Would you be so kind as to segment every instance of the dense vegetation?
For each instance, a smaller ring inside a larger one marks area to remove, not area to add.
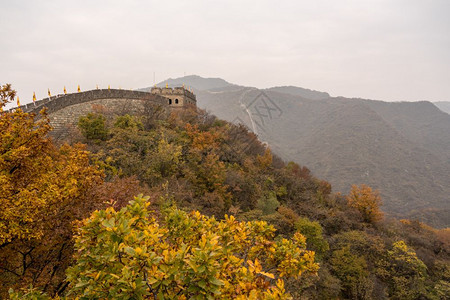
[[[445,299],[450,293],[450,233],[448,229],[437,230],[416,221],[383,219],[379,196],[367,186],[355,186],[347,197],[332,193],[330,184],[312,176],[308,169],[291,162],[285,164],[243,127],[224,122],[202,111],[187,111],[169,114],[155,107],[150,115],[142,116],[89,114],[79,120],[80,133],[68,137],[72,146],[65,144],[55,145],[48,136],[50,126],[44,110],[38,122],[32,115],[18,111],[2,114],[0,121],[0,263],[1,297],[7,297],[10,286],[12,298],[48,297],[123,298],[161,297],[172,298],[260,298],[277,299],[285,297],[320,299]],[[9,86],[2,86],[2,105],[15,96]],[[130,202],[139,193],[149,195],[150,199],[139,196]]]

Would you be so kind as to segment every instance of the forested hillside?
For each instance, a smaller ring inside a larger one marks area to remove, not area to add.
[[[194,87],[201,82],[196,90],[198,106],[209,111],[220,118],[238,124],[244,124],[263,141],[269,144],[273,152],[285,160],[292,161],[305,165],[317,176],[330,182],[335,192],[348,193],[352,184],[367,184],[379,190],[384,200],[383,210],[393,216],[420,220],[441,228],[450,226],[450,116],[438,109],[430,102],[389,102],[339,97],[331,97],[326,93],[291,86],[260,89],[229,84],[213,85],[217,79],[211,82],[211,89],[203,89],[211,79],[195,77],[195,81],[189,76],[169,81],[169,83],[185,83]]]
[[[0,123],[0,263],[1,297],[6,298],[10,287],[12,299],[63,296],[69,298],[183,298],[297,299],[444,299],[450,294],[450,238],[448,229],[438,230],[416,221],[387,219],[379,208],[383,200],[376,191],[365,185],[354,186],[348,195],[334,194],[329,183],[313,176],[307,167],[278,158],[246,128],[223,121],[203,111],[186,110],[178,113],[170,113],[156,108],[147,116],[109,115],[97,106],[98,112],[80,118],[78,128],[64,141],[52,141],[48,136],[51,129],[44,111],[38,121],[31,115],[18,111],[1,114]],[[2,90],[2,106],[15,94],[7,85]],[[150,197],[133,197],[141,193]]]

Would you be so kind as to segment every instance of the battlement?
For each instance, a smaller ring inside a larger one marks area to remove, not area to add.
[[[153,87],[151,90],[151,94],[159,95],[164,97],[168,99],[168,105],[172,108],[179,108],[189,106],[191,105],[196,106],[196,96],[190,91],[183,87],[179,87],[171,88],[167,87],[163,88],[157,87]]]
[[[151,89],[151,93],[153,94],[168,95],[183,95],[187,96],[192,99],[196,100],[196,96],[190,91],[183,87],[166,88],[154,87]]]
[[[129,90],[115,89],[97,89],[88,91],[66,94],[62,94],[54,96],[23,105],[9,110],[12,111],[19,108],[26,112],[39,112],[43,107],[47,107],[49,113],[60,110],[60,109],[77,104],[95,101],[101,99],[119,99],[130,100],[134,99],[138,100],[149,101],[162,105],[167,105],[166,98],[161,95],[157,95],[146,92]]]
[[[13,111],[19,108],[25,112],[37,112],[45,106],[50,112],[55,111],[65,107],[80,103],[89,102],[100,99],[109,99],[113,98],[120,99],[136,99],[149,100],[170,108],[179,108],[191,105],[196,106],[196,95],[183,87],[167,88],[162,88],[154,87],[150,92],[116,89],[99,89],[82,92],[66,94],[61,94],[50,97],[10,109],[9,111]]]

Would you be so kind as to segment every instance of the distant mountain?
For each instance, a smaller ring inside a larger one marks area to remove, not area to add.
[[[291,160],[310,168],[316,176],[328,180],[335,191],[348,192],[351,185],[364,183],[379,189],[384,201],[383,209],[392,215],[403,217],[414,217],[435,226],[450,226],[450,115],[442,112],[429,102],[410,102],[392,103],[360,99],[332,98],[328,94],[295,87],[280,87],[263,90],[228,84],[221,88],[214,84],[222,80],[195,79],[202,84],[189,83],[196,89],[198,106],[206,109],[220,118],[237,123],[243,123],[258,135],[261,140],[267,142],[276,154],[287,160]],[[187,78],[178,78],[179,83]],[[310,95],[311,99],[301,95]]]
[[[198,90],[212,90],[220,88],[224,88],[236,86],[236,85],[230,83],[220,78],[205,78],[195,75],[191,75],[178,78],[174,79],[170,78],[157,84],[158,87],[165,87],[167,83],[169,87],[181,86],[184,85],[188,87],[192,87]],[[152,88],[149,87],[140,90],[148,90]]]
[[[282,86],[280,87],[274,87],[266,89],[267,91],[271,91],[283,93],[293,95],[295,95],[310,99],[323,99],[330,98],[329,94],[325,92],[321,92],[313,90],[303,88],[294,86]]]
[[[442,101],[438,102],[434,102],[433,104],[438,107],[438,108],[444,112],[448,113],[449,115],[450,113],[450,101]]]

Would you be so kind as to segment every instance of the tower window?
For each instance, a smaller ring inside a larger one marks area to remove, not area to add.
[[[178,104],[179,103],[178,99],[175,99],[175,104]]]
[[[172,103],[172,99],[169,99],[169,105],[173,104]]]

